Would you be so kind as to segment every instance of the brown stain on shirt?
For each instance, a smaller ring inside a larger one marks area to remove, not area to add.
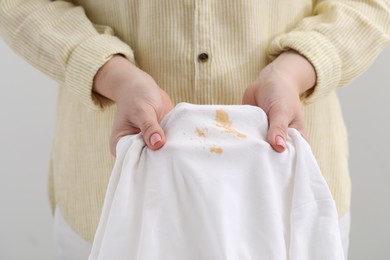
[[[223,149],[221,147],[213,146],[210,148],[210,152],[213,153],[219,154],[219,155],[223,153]]]
[[[216,114],[215,119],[217,123],[217,126],[221,127],[228,133],[240,138],[246,138],[246,135],[241,133],[232,127],[232,123],[227,112],[221,109],[222,110],[216,110]]]
[[[206,133],[207,129],[202,130],[198,128],[196,128],[196,132],[199,137],[204,138],[206,137]]]

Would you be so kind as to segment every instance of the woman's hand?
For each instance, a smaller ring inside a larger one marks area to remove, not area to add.
[[[268,117],[269,125],[267,140],[274,149],[279,152],[283,152],[286,148],[287,129],[290,127],[296,129],[305,137],[306,135],[304,123],[303,112],[300,100],[300,96],[314,86],[316,82],[316,73],[311,63],[302,56],[295,52],[291,51],[281,54],[271,63],[263,69],[258,77],[246,90],[243,97],[243,104],[246,104],[258,106],[264,110]]]
[[[120,138],[126,135],[135,134],[141,132],[144,140],[147,146],[154,150],[160,149],[165,143],[165,135],[159,123],[172,108],[172,104],[169,96],[156,83],[151,76],[138,68],[122,56],[115,55],[99,70],[95,77],[94,84],[94,91],[116,102],[117,106],[117,110],[110,140],[110,149],[112,154],[116,157],[116,145]]]

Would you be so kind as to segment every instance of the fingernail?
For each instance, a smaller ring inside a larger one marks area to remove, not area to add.
[[[154,133],[150,138],[150,142],[153,147],[154,145],[162,140],[161,136],[157,133]]]
[[[286,144],[284,140],[281,136],[276,136],[275,141],[276,141],[276,145],[279,146],[283,147],[284,149],[286,148]]]

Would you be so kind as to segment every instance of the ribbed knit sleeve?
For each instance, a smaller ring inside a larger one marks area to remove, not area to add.
[[[309,104],[329,93],[337,87],[345,85],[366,70],[380,52],[390,41],[390,0],[320,0],[315,4],[313,15],[305,18],[291,31],[279,36],[272,41],[269,51],[269,54],[272,60],[285,50],[295,50],[308,59],[315,68],[317,76],[317,85],[302,99]]]
[[[133,53],[130,47],[115,36],[111,28],[103,25],[94,25],[87,17],[82,7],[78,7],[64,1],[34,0],[2,0],[0,4],[0,32],[7,43],[19,54],[38,69],[57,81],[74,93],[90,110],[101,110],[110,101],[92,92],[93,79],[99,68],[114,54],[121,54],[134,63]]]

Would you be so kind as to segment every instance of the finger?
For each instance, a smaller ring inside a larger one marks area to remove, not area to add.
[[[281,110],[275,109],[271,109],[268,114],[269,126],[268,132],[267,135],[267,141],[269,142],[273,149],[277,151],[277,152],[281,152],[285,151],[286,147],[287,132],[288,126],[291,120],[288,114],[288,112],[284,112]]]
[[[165,143],[165,135],[159,123],[157,114],[153,108],[151,108],[141,112],[141,114],[136,118],[135,124],[141,131],[144,140],[146,144],[149,148],[153,150],[157,150],[161,148]]]
[[[114,124],[110,139],[110,151],[113,156],[116,157],[116,150],[117,144],[121,138],[128,135],[132,135],[136,134],[140,132],[140,130],[131,126],[127,123],[126,122],[121,124],[122,123],[115,120]]]
[[[304,119],[299,117],[299,118],[294,119],[292,123],[289,126],[289,128],[293,128],[299,131],[303,138],[307,139],[307,135],[306,128],[304,123]]]
[[[255,94],[255,88],[253,84],[252,86],[249,86],[245,91],[242,100],[242,104],[245,105],[256,105]]]

